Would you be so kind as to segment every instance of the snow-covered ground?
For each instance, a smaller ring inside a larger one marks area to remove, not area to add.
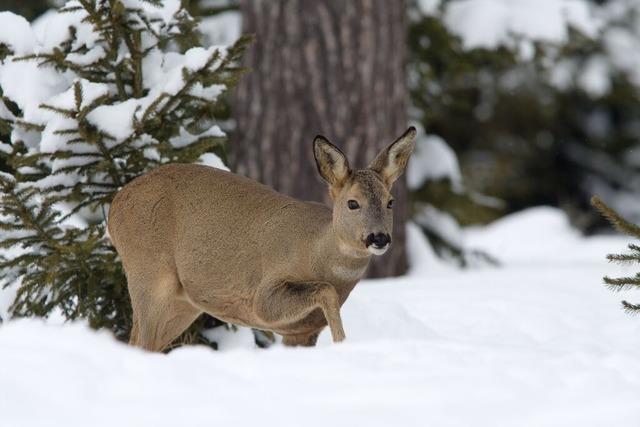
[[[267,350],[253,348],[248,330],[222,335],[218,353],[203,347],[180,348],[167,355],[146,353],[114,341],[107,333],[94,333],[81,324],[54,325],[36,320],[13,321],[0,326],[0,424],[4,427],[33,426],[209,426],[216,425],[343,426],[637,426],[640,418],[640,319],[625,315],[619,307],[620,295],[611,293],[601,283],[602,274],[624,274],[626,269],[606,263],[605,253],[623,251],[628,239],[614,236],[583,239],[571,230],[560,211],[540,207],[504,219],[488,227],[468,232],[467,243],[502,256],[503,267],[458,271],[436,262],[415,232],[411,232],[412,273],[404,278],[362,282],[342,309],[348,341],[334,346],[325,332],[315,349],[290,349],[277,345]]]

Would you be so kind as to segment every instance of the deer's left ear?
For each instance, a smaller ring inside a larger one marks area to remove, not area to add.
[[[379,153],[377,157],[370,163],[369,168],[379,174],[383,179],[388,188],[401,176],[405,169],[408,162],[409,158],[413,151],[415,138],[417,133],[415,127],[410,127],[406,132],[390,145]]]

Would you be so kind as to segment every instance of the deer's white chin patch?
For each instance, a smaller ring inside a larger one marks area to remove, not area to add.
[[[377,248],[372,245],[368,246],[367,249],[369,252],[375,255],[383,255],[388,249],[390,245],[388,244],[381,248]]]

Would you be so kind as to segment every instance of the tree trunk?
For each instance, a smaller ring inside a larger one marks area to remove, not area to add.
[[[289,195],[307,200],[329,201],[326,186],[320,179],[313,161],[312,142],[315,134],[322,134],[344,150],[353,168],[364,168],[381,149],[405,131],[407,126],[407,92],[405,78],[405,2],[397,0],[306,1],[302,0],[240,0],[244,33],[254,33],[257,39],[244,57],[244,65],[252,70],[241,79],[235,94],[232,111],[238,125],[230,147],[230,161],[235,170]],[[405,248],[405,222],[407,214],[406,186],[404,178],[395,183],[395,223],[392,249],[384,256],[375,260],[369,270],[371,276],[390,276],[404,273],[407,267]]]

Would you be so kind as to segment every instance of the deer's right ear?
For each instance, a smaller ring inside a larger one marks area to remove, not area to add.
[[[344,153],[332,144],[323,136],[316,136],[313,144],[315,161],[319,172],[323,179],[328,182],[332,187],[340,184],[346,180],[350,173],[349,165]]]

